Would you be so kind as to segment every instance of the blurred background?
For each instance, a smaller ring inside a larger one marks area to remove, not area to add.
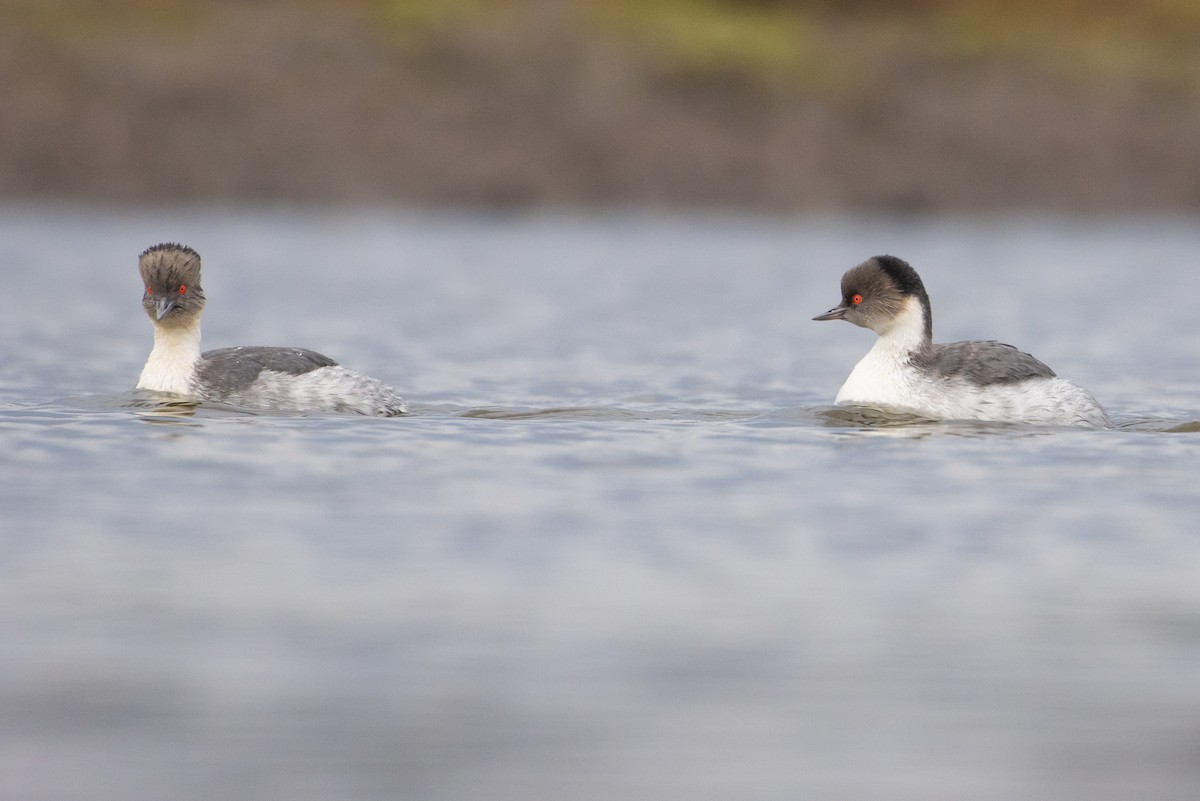
[[[1200,787],[1200,336],[1200,0],[0,0],[0,717],[0,798],[24,801],[636,800],[1195,801]],[[883,251],[911,260],[934,296],[939,341],[998,338],[1027,349],[1098,396],[1119,425],[1103,432],[953,423],[874,427],[829,406],[874,334],[810,318],[836,304],[841,271]],[[145,246],[174,239],[197,248],[205,260],[205,348],[254,343],[310,347],[397,386],[415,413],[400,419],[244,414],[206,407],[169,416],[132,391],[152,342],[135,264]]]
[[[971,211],[1036,207],[1075,212],[1200,208],[1200,2],[1193,0],[307,0],[6,0],[0,4],[0,196],[128,202],[259,200],[371,202],[493,207],[616,204],[797,210]]]

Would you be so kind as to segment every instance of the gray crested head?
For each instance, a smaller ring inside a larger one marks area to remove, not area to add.
[[[817,316],[813,320],[843,320],[882,334],[890,330],[914,303],[922,316],[925,339],[928,343],[932,338],[932,313],[928,295],[918,274],[906,261],[890,255],[881,255],[872,258],[847,271],[841,279],[842,303],[825,313]]]
[[[192,324],[204,308],[205,298],[201,285],[201,260],[199,254],[191,248],[173,243],[163,243],[148,248],[139,255],[139,270],[144,286],[142,305],[147,314],[156,325],[175,326]]]

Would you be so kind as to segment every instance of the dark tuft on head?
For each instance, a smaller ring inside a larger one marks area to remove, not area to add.
[[[160,252],[175,252],[188,257],[193,257],[199,260],[199,254],[192,248],[175,243],[162,243],[149,247],[140,254],[139,258]]]
[[[139,270],[146,285],[159,289],[177,288],[180,283],[200,285],[201,259],[196,251],[188,247],[173,243],[162,243],[148,248],[139,255]]]
[[[915,270],[905,261],[897,257],[889,255],[880,255],[872,258],[892,280],[902,294],[918,298],[924,310],[926,335],[932,341],[932,311],[930,299],[921,279]]]
[[[873,258],[880,268],[890,276],[902,294],[919,296],[928,295],[918,274],[907,262],[897,257],[889,255],[880,255]]]

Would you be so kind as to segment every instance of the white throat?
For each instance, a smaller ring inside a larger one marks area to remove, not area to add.
[[[900,310],[889,325],[877,331],[880,340],[875,347],[883,345],[889,349],[905,354],[920,350],[926,345],[932,343],[927,342],[924,314],[919,299],[914,296],[909,296],[904,299]]]
[[[888,326],[877,332],[879,336],[873,347],[858,363],[838,393],[835,403],[891,406],[903,408],[911,407],[915,401],[907,368],[909,356],[927,345],[925,322],[920,302],[915,296],[906,298],[900,311]]]
[[[198,320],[189,326],[168,328],[160,325],[154,325],[154,345],[140,376],[137,388],[187,395],[191,393],[196,364],[200,357],[200,325]]]

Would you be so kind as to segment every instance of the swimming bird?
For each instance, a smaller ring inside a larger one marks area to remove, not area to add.
[[[879,336],[874,346],[856,365],[836,396],[836,405],[857,405],[915,414],[930,419],[968,420],[1110,427],[1109,415],[1088,391],[1056,375],[1052,369],[1029,354],[997,341],[968,341],[933,344],[931,301],[917,272],[902,259],[881,254],[845,272],[841,282],[842,303],[813,320],[844,320],[873,331]]]
[[[296,412],[341,412],[391,417],[407,412],[404,402],[394,389],[373,377],[346,368],[321,353],[299,348],[251,346],[227,347],[201,353],[201,314],[206,303],[201,281],[201,258],[195,250],[178,244],[164,243],[147,248],[139,257],[139,270],[144,286],[142,306],[154,325],[154,345],[139,378],[137,388],[177,394],[199,401],[232,405],[251,409]]]

